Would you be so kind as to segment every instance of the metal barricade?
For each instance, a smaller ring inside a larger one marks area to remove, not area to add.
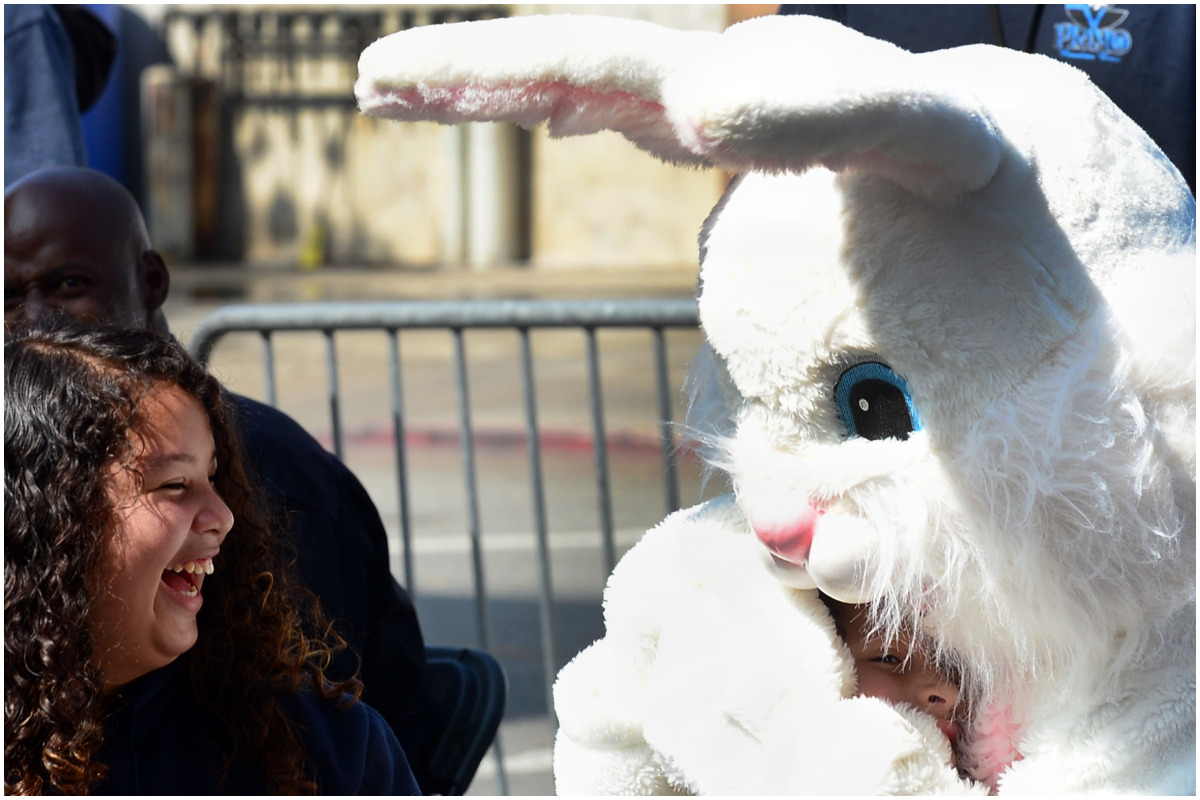
[[[524,411],[522,443],[527,450],[532,521],[536,542],[541,665],[549,742],[556,727],[551,690],[562,656],[556,634],[555,595],[551,577],[551,538],[547,517],[542,440],[531,333],[550,330],[577,331],[583,335],[590,429],[583,438],[591,442],[603,575],[611,571],[619,556],[614,528],[609,447],[598,332],[607,329],[639,329],[650,332],[654,374],[626,376],[627,381],[651,381],[656,399],[655,424],[661,463],[663,508],[666,514],[680,507],[679,460],[672,409],[681,392],[668,370],[667,330],[689,331],[699,343],[697,306],[695,300],[544,300],[420,301],[269,304],[227,306],[209,315],[192,331],[191,348],[202,362],[208,363],[219,340],[233,333],[258,334],[263,346],[263,393],[268,404],[279,405],[275,340],[278,334],[304,332],[322,338],[331,447],[342,458],[346,439],[336,336],[353,331],[375,331],[386,338],[388,392],[390,396],[390,447],[394,447],[399,537],[404,563],[397,576],[416,598],[422,589],[415,567],[404,365],[401,355],[401,332],[440,331],[451,337],[459,440],[478,642],[460,642],[494,652],[498,643],[490,618],[484,559],[485,539],[480,519],[475,430],[470,399],[466,332],[486,329],[511,331],[517,336],[519,370],[506,376],[520,382]],[[510,792],[499,738],[494,749],[497,792]],[[423,618],[427,639],[437,639]],[[598,613],[599,591],[593,599]],[[549,774],[548,756],[542,765]]]

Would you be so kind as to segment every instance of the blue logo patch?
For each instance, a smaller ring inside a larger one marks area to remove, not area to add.
[[[1056,46],[1061,57],[1070,59],[1095,60],[1117,63],[1130,51],[1133,42],[1131,32],[1117,27],[1129,16],[1129,11],[1109,5],[1065,4],[1064,9],[1069,21],[1055,24]]]

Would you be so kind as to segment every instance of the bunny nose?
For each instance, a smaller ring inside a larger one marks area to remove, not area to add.
[[[812,544],[816,522],[824,511],[815,507],[809,502],[802,506],[796,507],[765,510],[756,510],[751,520],[751,526],[760,540],[773,554],[786,561],[796,564],[802,564],[807,560]]]

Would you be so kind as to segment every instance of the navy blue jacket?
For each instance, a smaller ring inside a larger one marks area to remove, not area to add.
[[[85,146],[76,90],[72,45],[63,23],[49,4],[4,4],[4,108],[5,154],[4,179],[7,186],[37,169],[52,166],[84,166],[86,162]]]
[[[823,5],[781,5],[780,13],[808,14],[832,19],[871,37],[886,40],[915,53],[979,43],[994,44],[1042,54],[1078,67],[1157,143],[1182,174],[1194,194],[1196,149],[1196,8],[1194,4],[1161,5],[1149,4],[1108,5],[1095,10],[1085,4],[1009,4],[885,5],[863,4]]]
[[[113,708],[104,721],[105,741],[94,759],[108,767],[108,776],[93,789],[96,794],[123,795],[166,795],[267,794],[268,787],[259,769],[242,757],[232,763],[222,781],[222,768],[228,747],[228,733],[196,701],[189,679],[187,655],[128,684],[113,700]],[[345,709],[305,691],[282,698],[287,715],[302,733],[307,761],[322,794],[345,795],[414,795],[420,793],[404,752],[390,728],[375,710],[360,702]]]
[[[330,678],[340,680],[354,676],[361,655],[361,679],[364,685],[363,700],[382,713],[411,759],[414,772],[422,778],[421,747],[427,729],[425,651],[423,638],[411,598],[391,575],[386,533],[377,511],[365,489],[347,467],[288,416],[274,408],[242,396],[233,395],[248,471],[264,488],[273,513],[284,515],[292,533],[301,577],[320,600],[325,611],[355,653],[341,652],[326,672]]]

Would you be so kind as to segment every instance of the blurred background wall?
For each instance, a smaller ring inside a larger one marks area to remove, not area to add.
[[[723,174],[663,165],[614,134],[551,141],[543,128],[528,133],[510,125],[484,124],[452,127],[374,120],[357,113],[352,90],[359,52],[380,36],[417,25],[538,13],[593,13],[643,18],[678,28],[716,31],[739,19],[773,11],[777,6],[736,4],[631,5],[427,4],[423,5],[173,4],[92,6],[120,37],[122,54],[103,97],[83,120],[91,164],[124,182],[144,206],[156,244],[175,262],[289,266],[301,268],[385,266],[415,269],[483,269],[498,265],[674,268],[695,263],[697,231],[725,185]]]

